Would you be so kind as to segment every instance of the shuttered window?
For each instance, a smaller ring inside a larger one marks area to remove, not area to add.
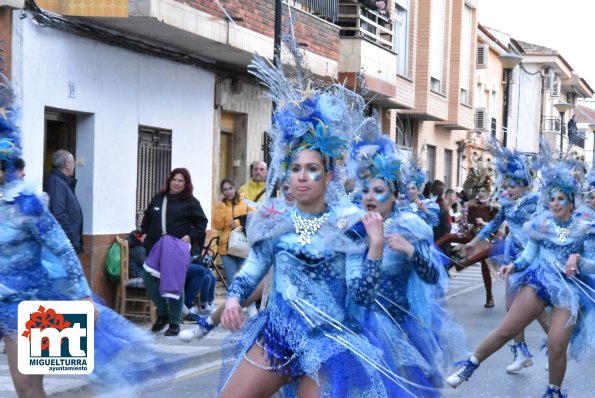
[[[171,170],[172,131],[153,127],[143,126],[139,126],[137,165],[136,204],[136,224],[138,229],[142,220],[144,211],[150,202],[151,198],[162,188]]]

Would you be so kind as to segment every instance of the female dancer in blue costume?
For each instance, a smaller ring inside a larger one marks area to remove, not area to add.
[[[421,190],[426,181],[426,173],[420,166],[416,164],[415,160],[411,159],[403,174],[405,180],[406,194],[406,198],[402,206],[407,210],[415,214],[425,221],[431,227],[436,227],[439,223],[440,207],[433,199],[426,198],[422,195]]]
[[[286,79],[281,70],[270,68],[265,60],[256,57],[253,71],[271,89],[270,96],[278,105],[271,134],[273,139],[273,156],[269,177],[269,189],[288,172],[291,188],[296,200],[296,207],[281,213],[271,205],[264,205],[249,218],[248,239],[252,247],[250,255],[230,287],[221,322],[227,329],[239,331],[243,324],[241,304],[253,291],[272,266],[273,284],[266,309],[247,322],[236,344],[230,340],[226,345],[232,348],[230,366],[223,371],[221,397],[269,397],[282,386],[292,383],[283,390],[287,396],[312,397],[387,397],[381,374],[385,370],[378,352],[358,330],[346,306],[349,300],[365,305],[372,305],[376,294],[383,248],[382,219],[378,213],[364,214],[350,203],[344,204],[332,198],[330,188],[337,162],[353,128],[351,114],[353,100],[363,103],[362,99],[340,86],[333,86],[323,91],[313,90],[305,77],[296,82],[297,87]],[[367,251],[363,241],[352,242],[345,232],[361,219],[370,238]]]
[[[433,242],[433,232],[431,227],[411,211],[396,207],[400,174],[400,164],[392,141],[380,138],[359,145],[355,144],[353,152],[358,158],[358,176],[363,179],[362,204],[365,210],[379,212],[384,221],[385,243],[381,272],[379,290],[374,311],[367,311],[363,317],[363,331],[382,349],[386,361],[398,376],[406,380],[399,386],[388,379],[387,388],[390,397],[440,397],[439,388],[443,387],[442,375],[447,365],[456,355],[451,351],[458,346],[462,348],[455,354],[462,355],[468,352],[465,348],[463,331],[436,301],[436,294],[447,278],[445,271],[432,252]],[[365,147],[369,152],[362,159]]]
[[[525,247],[529,237],[523,230],[523,225],[537,214],[539,207],[539,194],[535,192],[530,192],[532,178],[528,162],[519,154],[502,147],[495,139],[491,144],[492,152],[495,159],[498,182],[504,189],[499,201],[501,208],[497,214],[464,248],[464,252],[472,252],[478,243],[496,234],[503,222],[507,223],[509,232],[504,241],[504,250],[503,257],[497,260],[505,265],[517,259]],[[524,329],[513,338],[514,343],[511,347],[514,356],[512,364],[508,365],[506,369],[507,373],[515,373],[524,368],[532,365],[531,355],[524,341]],[[514,297],[509,287],[509,280],[507,280],[506,299],[506,306],[509,310]],[[537,318],[543,329],[547,332],[547,322],[545,313]]]
[[[20,302],[27,300],[87,300],[92,302],[91,293],[77,256],[66,235],[44,204],[44,200],[22,181],[16,178],[14,162],[20,157],[20,136],[16,124],[18,114],[12,106],[14,97],[10,85],[0,73],[0,105],[8,112],[0,114],[0,158],[2,165],[0,172],[0,335],[4,336],[10,371],[17,395],[21,397],[45,397],[42,375],[20,374],[17,364],[17,338],[26,338],[17,335],[18,328],[17,309]],[[137,381],[143,372],[153,366],[154,352],[147,344],[149,336],[121,317],[99,304],[95,304],[95,370],[89,377],[110,387],[122,387]],[[123,371],[123,363],[132,371]]]
[[[592,169],[587,176],[586,181],[586,187],[585,192],[583,198],[583,203],[577,210],[577,214],[581,217],[586,221],[595,221],[595,170]]]
[[[511,285],[519,291],[504,319],[498,327],[480,343],[474,354],[466,361],[461,369],[445,380],[454,388],[470,377],[482,361],[486,359],[522,330],[542,313],[546,307],[552,307],[548,337],[549,385],[543,397],[560,398],[564,396],[560,389],[567,366],[567,348],[572,338],[571,356],[578,359],[590,348],[594,348],[593,333],[593,293],[583,280],[587,274],[595,272],[593,257],[595,247],[591,227],[573,213],[575,195],[578,191],[578,184],[573,178],[575,170],[551,161],[541,171],[543,193],[550,209],[525,224],[524,229],[529,238],[527,245],[520,256],[511,264],[501,268],[501,275],[511,278]]]

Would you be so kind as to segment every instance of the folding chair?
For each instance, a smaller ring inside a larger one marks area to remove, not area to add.
[[[204,247],[203,252],[200,260],[210,268],[214,270],[217,276],[218,280],[221,280],[225,287],[229,290],[229,286],[227,282],[226,278],[223,277],[221,270],[216,263],[216,260],[219,254],[218,248],[219,246],[219,238],[218,236],[211,238],[207,245]]]
[[[116,241],[120,248],[120,279],[118,288],[116,292],[116,309],[122,316],[143,317],[148,318],[153,324],[156,320],[156,312],[154,305],[150,299],[144,286],[144,282],[142,278],[129,278],[129,250],[128,241],[116,236]]]

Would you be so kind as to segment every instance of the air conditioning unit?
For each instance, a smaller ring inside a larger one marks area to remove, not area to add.
[[[0,0],[0,7],[6,7],[16,9],[23,9],[24,7],[24,0]]]
[[[475,128],[476,130],[487,131],[488,129],[488,116],[486,108],[476,108],[475,111],[475,118],[474,116],[475,124]]]
[[[476,52],[476,67],[479,68],[484,68],[488,66],[489,45],[485,44],[478,44]]]

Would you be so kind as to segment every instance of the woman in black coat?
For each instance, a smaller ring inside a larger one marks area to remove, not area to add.
[[[193,189],[190,174],[186,168],[176,168],[170,174],[163,190],[155,195],[152,199],[144,213],[144,217],[141,225],[142,239],[147,255],[163,234],[162,223],[162,210],[164,199],[167,195],[166,216],[166,233],[191,245],[192,250],[204,247],[205,238],[208,221],[198,200],[192,195]],[[144,271],[143,277],[147,290],[152,300],[156,305],[158,318],[152,328],[152,332],[160,332],[169,322],[169,327],[165,334],[167,336],[176,336],[180,331],[179,325],[184,297],[182,292],[179,300],[167,300],[160,295],[159,288],[160,280]]]

